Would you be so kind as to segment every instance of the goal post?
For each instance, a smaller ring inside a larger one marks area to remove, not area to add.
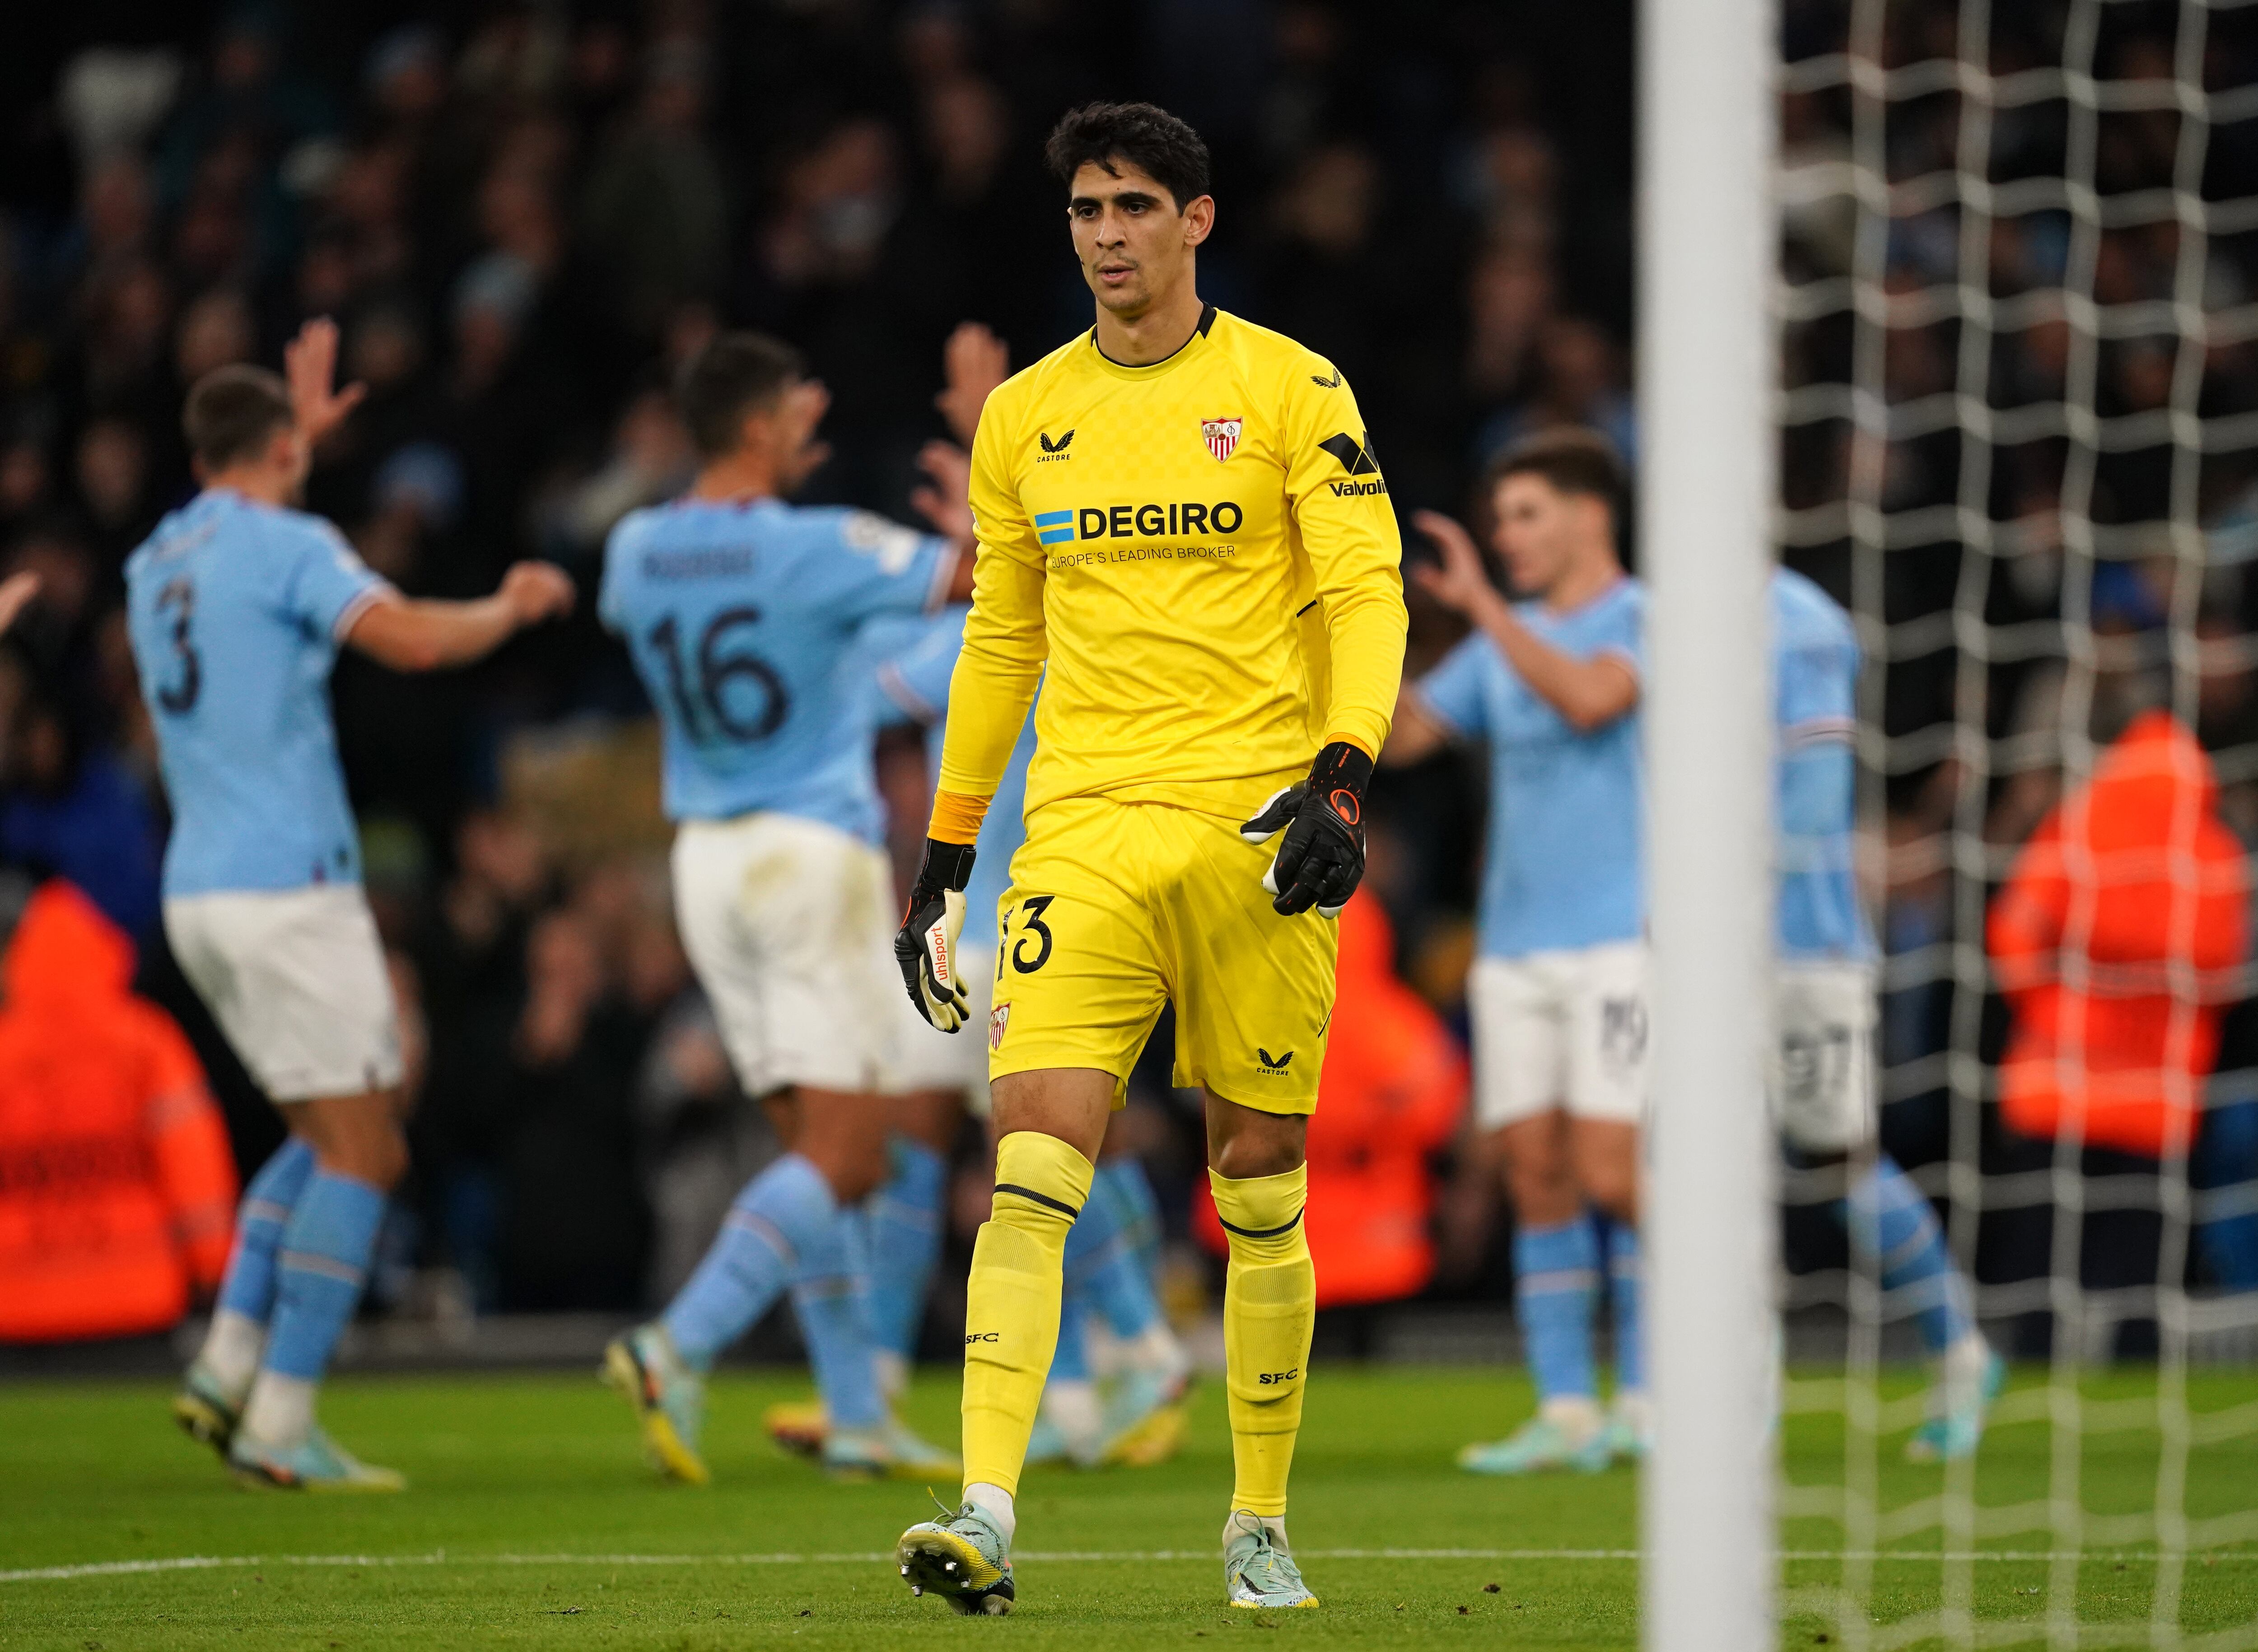
[[[1650,589],[1644,727],[1648,757],[1654,1095],[1642,1219],[1656,1436],[1642,1489],[1644,1645],[1652,1652],[1746,1652],[1776,1644],[1772,1394],[1776,1154],[1763,1094],[1772,969],[1772,757],[1766,594],[1774,490],[1773,379],[1775,10],[1770,0],[1645,0],[1640,10],[1638,274],[1641,561]]]

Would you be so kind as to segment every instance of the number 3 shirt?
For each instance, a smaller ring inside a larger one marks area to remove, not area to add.
[[[603,622],[623,637],[663,724],[663,801],[671,819],[715,819],[771,810],[826,823],[875,842],[883,825],[872,772],[867,695],[852,645],[862,625],[882,615],[920,613],[938,605],[955,564],[947,542],[856,509],[792,507],[772,498],[735,502],[686,499],[628,514],[609,536],[599,606]]]
[[[359,880],[358,836],[338,760],[327,686],[339,642],[368,606],[391,589],[323,519],[215,488],[167,515],[125,564],[130,642],[156,736],[174,820],[162,872],[167,898],[219,891],[285,890]]]

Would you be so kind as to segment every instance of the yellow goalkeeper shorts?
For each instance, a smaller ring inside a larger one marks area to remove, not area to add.
[[[1070,798],[1046,805],[1032,816],[998,913],[1000,940],[988,1032],[991,1076],[1056,1067],[1097,1067],[1116,1076],[1116,1106],[1164,1003],[1175,1005],[1175,1084],[1206,1086],[1228,1101],[1267,1111],[1302,1115],[1314,1110],[1335,992],[1337,925],[1313,911],[1281,918],[1261,883],[1276,844],[1251,845],[1239,835],[1238,823],[1165,805]]]

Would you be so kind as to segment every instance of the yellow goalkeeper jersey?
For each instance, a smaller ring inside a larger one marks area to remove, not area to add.
[[[1188,344],[1164,360],[1133,368],[1108,359],[1088,332],[1008,379],[986,402],[976,436],[970,492],[978,541],[973,604],[951,687],[939,790],[934,836],[970,842],[978,812],[958,802],[995,793],[1040,679],[1027,811],[1069,796],[1163,803],[1242,819],[1303,773],[1320,745],[1344,739],[1376,755],[1388,729],[1400,678],[1406,628],[1395,518],[1352,392],[1332,365],[1289,338],[1208,307]]]

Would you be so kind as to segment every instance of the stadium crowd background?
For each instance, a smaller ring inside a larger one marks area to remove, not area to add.
[[[165,810],[118,611],[123,557],[190,487],[177,419],[185,385],[228,360],[272,360],[304,317],[333,314],[369,400],[320,457],[309,504],[338,521],[369,563],[412,593],[474,594],[520,555],[555,557],[591,592],[611,522],[685,482],[692,456],[664,394],[671,371],[721,325],[763,327],[801,345],[834,398],[813,496],[905,515],[915,450],[937,433],[941,341],[959,320],[985,321],[1023,365],[1088,324],[1089,306],[1037,149],[1059,111],[1091,96],[1149,96],[1190,119],[1216,151],[1220,229],[1200,260],[1203,294],[1330,356],[1354,384],[1399,506],[1478,515],[1480,466],[1516,436],[1555,423],[1590,424],[1637,462],[1630,394],[1630,6],[1419,0],[1393,6],[1189,0],[1095,9],[1050,0],[569,4],[444,6],[81,6],[12,20],[0,100],[0,570],[38,569],[45,593],[0,653],[0,856],[19,876],[69,876],[141,945],[140,987],[180,1017],[211,1073],[240,1162],[256,1164],[277,1130],[169,961],[155,917]],[[627,660],[584,605],[574,620],[465,675],[409,680],[348,655],[334,692],[373,897],[415,1043],[415,1172],[387,1237],[380,1308],[628,1310],[678,1282],[769,1138],[731,1080],[669,922],[652,739]],[[1469,958],[1483,791],[1475,759],[1460,754],[1383,775],[1374,795],[1372,872],[1406,981],[1452,1017]],[[1949,762],[1891,778],[1887,946],[1902,953],[1954,936],[1945,856],[1917,852],[1949,826],[1961,776]],[[1985,597],[1993,624],[2060,616],[2060,443],[2000,454],[1993,514],[2027,530]],[[1955,498],[1960,449],[1952,434],[1871,454],[1828,423],[1802,427],[1785,447],[1786,503],[1801,511],[1844,497],[1857,464],[1879,463],[1888,510]],[[1992,670],[1988,731],[2031,755],[1988,798],[1991,842],[2018,843],[2052,800],[2059,650]],[[1512,1287],[1495,1175],[1464,1139],[1438,1156],[1437,1296],[1505,1301]],[[1180,1235],[1198,1153],[1161,1073],[1135,1087],[1140,1144]],[[2063,394],[2067,323],[1999,336],[1992,382],[2002,406]],[[2043,215],[1996,226],[1992,278],[2003,293],[2061,284],[2062,227]],[[1790,211],[1786,256],[1799,279],[1850,268],[1848,202],[1820,191]],[[1890,666],[1889,733],[1951,720],[1956,661],[1949,649]],[[1889,620],[1950,609],[1963,552],[1946,542],[1889,558]],[[2216,749],[2258,743],[2258,680],[2241,655],[2204,678],[2202,739]],[[2170,391],[2169,341],[2109,345],[2098,391],[2106,408],[2159,407]],[[2097,582],[2096,627],[2162,645],[2156,569],[2133,562]],[[2169,452],[2109,455],[2096,514],[2130,522],[2165,514]],[[1891,401],[1951,384],[1956,334],[1942,322],[1890,333]],[[1952,988],[1939,982],[1895,993],[1885,1026],[1892,1065],[1945,1047]],[[2170,297],[2169,227],[2104,238],[2107,294]],[[1847,152],[1847,99],[1790,97],[1783,130],[1790,175]],[[2170,182],[2169,129],[2132,118],[2104,129],[2108,188]],[[1950,165],[1955,114],[1944,98],[1892,110],[1892,171]],[[2105,73],[2169,74],[2169,18],[2113,7]],[[881,746],[898,856],[921,836],[924,775],[910,738]],[[1908,1166],[1947,1152],[1942,1091],[1892,1104],[1885,1136]],[[1789,384],[1848,378],[1847,317],[1790,330]],[[2043,106],[1996,145],[2000,177],[2062,167],[2063,124]],[[2258,344],[2212,351],[2203,410],[2258,408]],[[1905,219],[1890,238],[1891,280],[1929,283],[1951,226]],[[2044,1230],[2026,1221],[1986,1228],[1981,1276],[2044,1269]],[[2247,639],[2254,597],[2237,563],[2205,587],[2205,635]],[[2214,137],[2215,194],[2258,194],[2258,122]],[[2206,519],[2257,509],[2258,457],[2205,465]],[[1891,9],[1893,55],[1928,55],[1955,12],[1942,2]],[[1788,57],[1837,48],[1840,8],[1790,0]],[[1459,627],[1415,592],[1410,671],[1438,659]],[[2258,289],[2258,247],[2219,243],[2216,305]],[[2247,842],[2258,836],[2258,769],[2231,768],[2224,811]],[[1790,561],[1849,598],[1848,542],[1799,548]],[[2252,43],[2221,26],[2212,74],[2221,83],[2258,81]],[[1989,1131],[1985,1168],[2046,1163],[2046,1148]],[[2057,44],[2008,22],[2000,51],[2048,62]],[[2253,1066],[2247,1010],[2235,1011],[2221,1066]],[[2233,1181],[2255,1149],[2218,1130]],[[958,1225],[969,1236],[987,1184],[975,1175]]]

